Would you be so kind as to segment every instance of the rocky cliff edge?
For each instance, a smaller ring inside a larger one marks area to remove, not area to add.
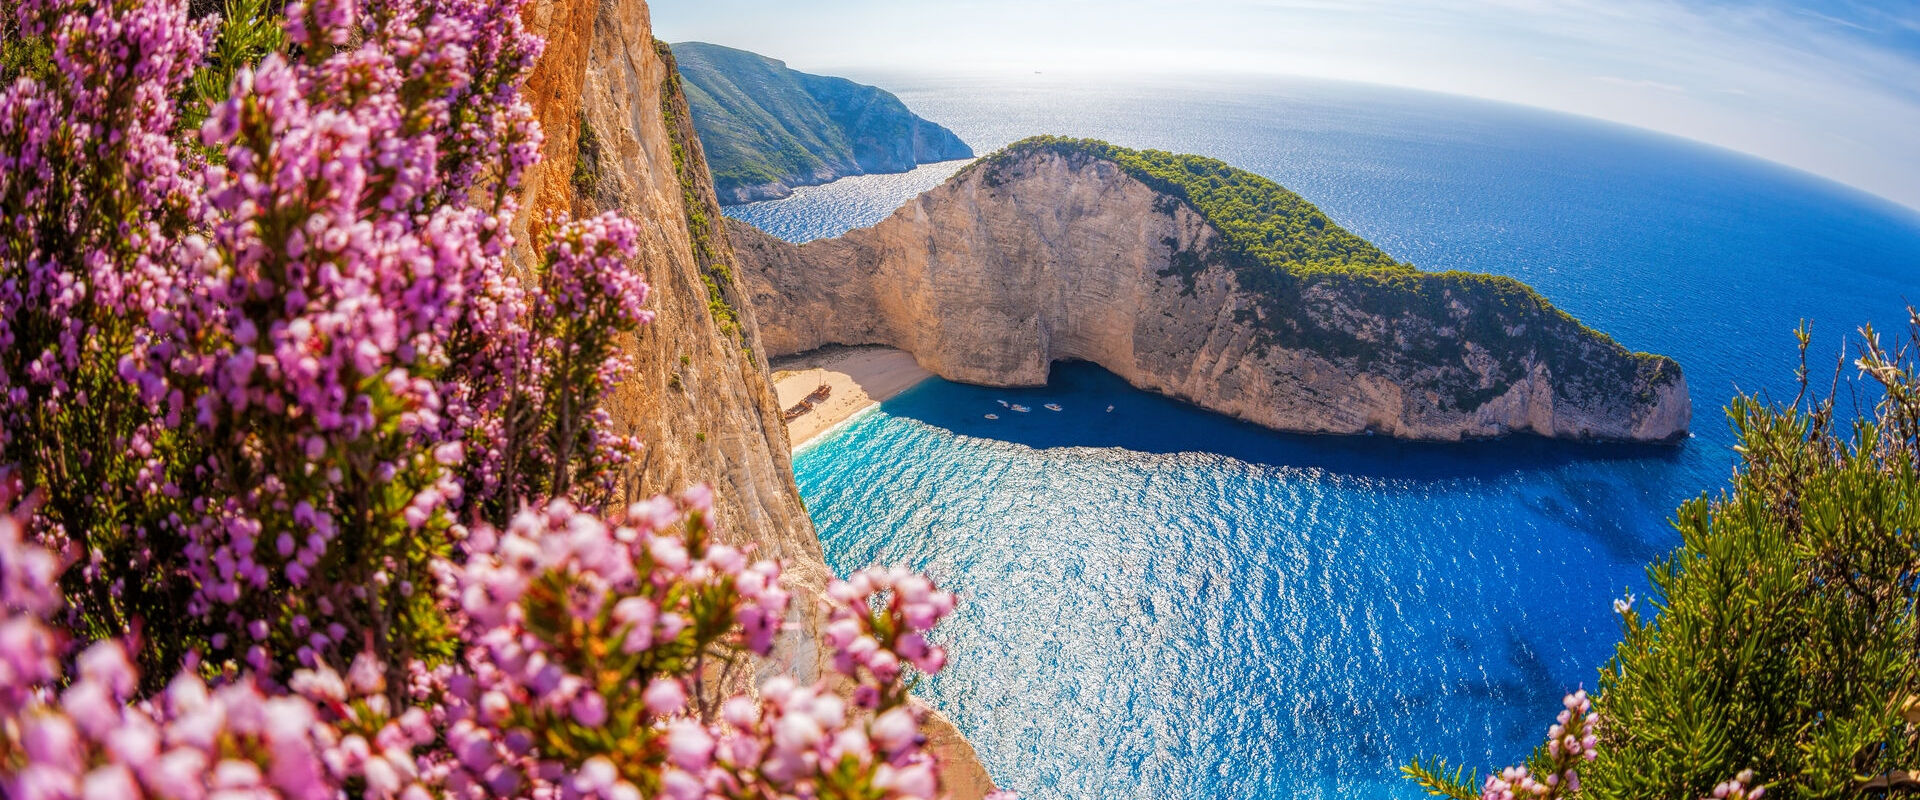
[[[1558,310],[1520,282],[1497,276],[1424,272],[1395,261],[1270,181],[1207,159],[1044,137],[1012,145],[906,204],[878,226],[795,246],[733,220],[728,226],[770,356],[835,344],[883,344],[907,350],[926,368],[947,379],[983,385],[1041,385],[1054,361],[1083,360],[1103,366],[1134,385],[1277,430],[1451,441],[1526,433],[1563,439],[1674,442],[1686,437],[1691,407],[1680,366],[1670,358],[1631,351]]]
[[[639,366],[609,398],[609,411],[624,433],[642,438],[646,451],[628,477],[629,497],[676,491],[703,480],[714,487],[716,532],[724,539],[786,562],[784,580],[795,596],[789,630],[759,674],[788,673],[809,681],[824,674],[817,601],[831,576],[792,477],[789,442],[775,402],[757,325],[744,288],[730,267],[734,257],[719,226],[719,207],[670,52],[652,36],[648,6],[641,0],[533,0],[523,14],[528,27],[549,42],[524,91],[544,130],[543,161],[526,176],[515,235],[525,244],[551,211],[585,215],[615,210],[641,224],[644,253],[636,264],[652,287],[649,303],[657,317],[628,344]],[[977,800],[993,787],[966,740],[937,713],[928,719],[926,733],[940,762],[943,798]]]

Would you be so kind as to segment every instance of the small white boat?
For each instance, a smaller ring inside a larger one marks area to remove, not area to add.
[[[1109,405],[1106,409],[1107,413],[1111,413],[1115,410],[1113,405]]]
[[[1062,407],[1058,404],[1053,403],[1049,403],[1044,405],[1046,409],[1057,412],[1062,411]]]
[[[999,419],[998,414],[988,413],[984,415],[985,419],[991,420],[995,420]]]
[[[1012,404],[1008,407],[1014,411],[1020,413],[1028,413],[1031,408],[1018,404]]]
[[[996,401],[1004,408],[1009,407],[1009,403],[1003,399]]]

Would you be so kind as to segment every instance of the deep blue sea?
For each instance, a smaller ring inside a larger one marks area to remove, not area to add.
[[[1692,386],[1696,436],[1677,449],[1576,445],[1524,440],[1449,446],[1276,435],[1133,390],[1096,367],[1060,364],[1046,389],[993,390],[929,380],[797,455],[794,470],[833,567],[842,574],[872,563],[924,569],[964,598],[939,636],[952,650],[951,666],[921,690],[965,730],[998,783],[1031,798],[1420,798],[1396,767],[1421,753],[1487,767],[1519,760],[1540,740],[1563,692],[1593,683],[1619,632],[1611,601],[1646,586],[1644,567],[1678,542],[1667,522],[1677,502],[1723,486],[1735,460],[1721,408],[1736,390],[1792,397],[1793,325],[1814,322],[1816,363],[1830,365],[1862,322],[1898,331],[1907,298],[1920,302],[1920,214],[1832,183],[1729,152],[1605,123],[1467,99],[1357,85],[1293,80],[1098,85],[1048,76],[968,80],[856,74],[897,92],[916,112],[949,126],[982,153],[1032,133],[1068,134],[1212,156],[1281,181],[1360,235],[1423,267],[1511,274],[1629,347],[1674,355]],[[788,239],[803,240],[871,224],[960,166],[956,163],[808,188],[793,198],[730,210]],[[998,400],[1034,409],[1012,414]]]

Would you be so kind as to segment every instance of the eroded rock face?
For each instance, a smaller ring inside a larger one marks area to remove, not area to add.
[[[734,258],[719,224],[720,210],[669,55],[656,46],[644,0],[535,0],[524,20],[549,43],[525,92],[546,132],[542,161],[526,179],[516,232],[524,248],[549,211],[566,211],[580,217],[614,210],[641,224],[643,255],[636,264],[652,287],[649,304],[657,316],[629,343],[639,367],[608,400],[616,424],[645,441],[645,453],[628,478],[627,494],[635,498],[679,491],[699,481],[714,487],[717,535],[786,563],[785,583],[795,593],[790,630],[760,673],[788,673],[809,681],[826,672],[819,640],[819,599],[832,576],[792,478],[790,444],[774,398],[753,310],[729,265]],[[941,717],[928,722],[929,738],[948,743],[935,753],[954,775],[979,783],[986,775],[963,738]],[[986,792],[968,782],[949,795],[957,800],[973,800]]]
[[[1360,360],[1277,343],[1260,324],[1258,305],[1238,284],[1232,269],[1215,264],[1181,275],[1173,263],[1184,254],[1220,252],[1220,232],[1190,205],[1154,190],[1112,162],[1040,152],[963,174],[909,202],[877,226],[796,247],[736,221],[728,223],[770,355],[778,356],[832,344],[882,344],[905,349],[942,378],[983,385],[1022,386],[1043,384],[1053,361],[1086,360],[1108,369],[1134,385],[1278,430],[1311,433],[1377,433],[1412,439],[1455,440],[1527,433],[1563,438],[1670,442],[1684,436],[1691,416],[1685,382],[1671,361],[1636,355],[1566,319],[1574,327],[1555,331],[1554,359],[1527,360],[1524,370],[1506,369],[1491,353],[1510,357],[1530,333],[1511,329],[1497,342],[1463,341],[1458,332],[1480,308],[1454,301],[1442,319],[1377,313],[1365,294],[1336,284],[1307,284],[1300,304],[1318,323],[1375,346],[1386,356]],[[1425,364],[1407,341],[1459,356]],[[1583,376],[1577,388],[1555,380],[1556,373]],[[1608,375],[1611,386],[1583,380],[1594,374]]]
[[[546,213],[559,210],[582,216],[613,210],[641,223],[643,256],[636,264],[653,288],[648,302],[657,315],[630,344],[639,367],[608,400],[616,423],[645,442],[645,452],[630,478],[628,492],[635,497],[677,491],[702,480],[714,486],[719,535],[789,562],[800,609],[806,609],[831,577],[791,476],[790,451],[772,394],[752,315],[730,279],[717,285],[733,312],[731,322],[714,313],[706,283],[711,262],[726,258],[725,243],[710,227],[719,212],[706,178],[684,105],[673,91],[671,65],[656,52],[646,5],[638,0],[543,0],[529,8],[527,22],[550,42],[526,90],[546,133],[542,163],[528,176],[518,228],[522,243],[535,236]],[[806,676],[818,665],[796,645],[787,662]]]

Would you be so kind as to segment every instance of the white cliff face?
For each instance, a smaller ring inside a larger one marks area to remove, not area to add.
[[[1363,291],[1336,283],[1305,283],[1300,306],[1321,325],[1390,355],[1363,363],[1303,346],[1283,347],[1259,325],[1260,308],[1225,265],[1206,266],[1187,280],[1170,269],[1179,254],[1213,252],[1221,234],[1200,213],[1142,183],[1111,162],[1037,152],[990,170],[974,169],[910,202],[878,226],[795,247],[734,221],[728,226],[770,355],[777,356],[832,344],[884,344],[907,350],[926,368],[948,379],[984,385],[1041,385],[1054,361],[1082,360],[1101,365],[1136,386],[1278,430],[1312,433],[1377,433],[1413,439],[1454,440],[1526,433],[1565,438],[1665,441],[1683,436],[1691,414],[1683,378],[1648,367],[1662,360],[1637,357],[1565,319],[1556,346],[1518,371],[1500,367],[1529,336],[1517,329],[1495,342],[1462,341],[1458,332],[1478,309],[1470,298],[1454,300],[1442,320],[1378,313]],[[1555,380],[1555,373],[1626,375],[1605,392],[1586,379],[1576,389]],[[1427,365],[1409,341],[1458,356]],[[1453,401],[1464,391],[1473,402]]]
[[[716,536],[784,562],[783,584],[795,594],[788,627],[772,657],[759,663],[762,676],[784,672],[808,681],[829,676],[820,601],[832,576],[792,478],[790,445],[772,390],[754,315],[739,280],[723,267],[733,259],[716,221],[721,213],[672,63],[655,44],[644,0],[534,0],[525,13],[528,27],[549,42],[525,89],[545,132],[542,163],[528,173],[514,230],[522,243],[549,212],[564,211],[580,216],[615,210],[640,224],[642,257],[633,266],[645,272],[655,319],[627,344],[636,368],[607,398],[607,409],[620,433],[641,437],[645,450],[625,477],[629,497],[677,492],[702,481],[714,488]],[[941,766],[942,799],[976,800],[994,789],[972,749],[949,721],[935,713],[924,726]],[[582,124],[594,131],[594,154],[581,154]],[[717,316],[706,281],[713,280],[727,311]],[[584,180],[575,169],[583,156],[593,166]]]

